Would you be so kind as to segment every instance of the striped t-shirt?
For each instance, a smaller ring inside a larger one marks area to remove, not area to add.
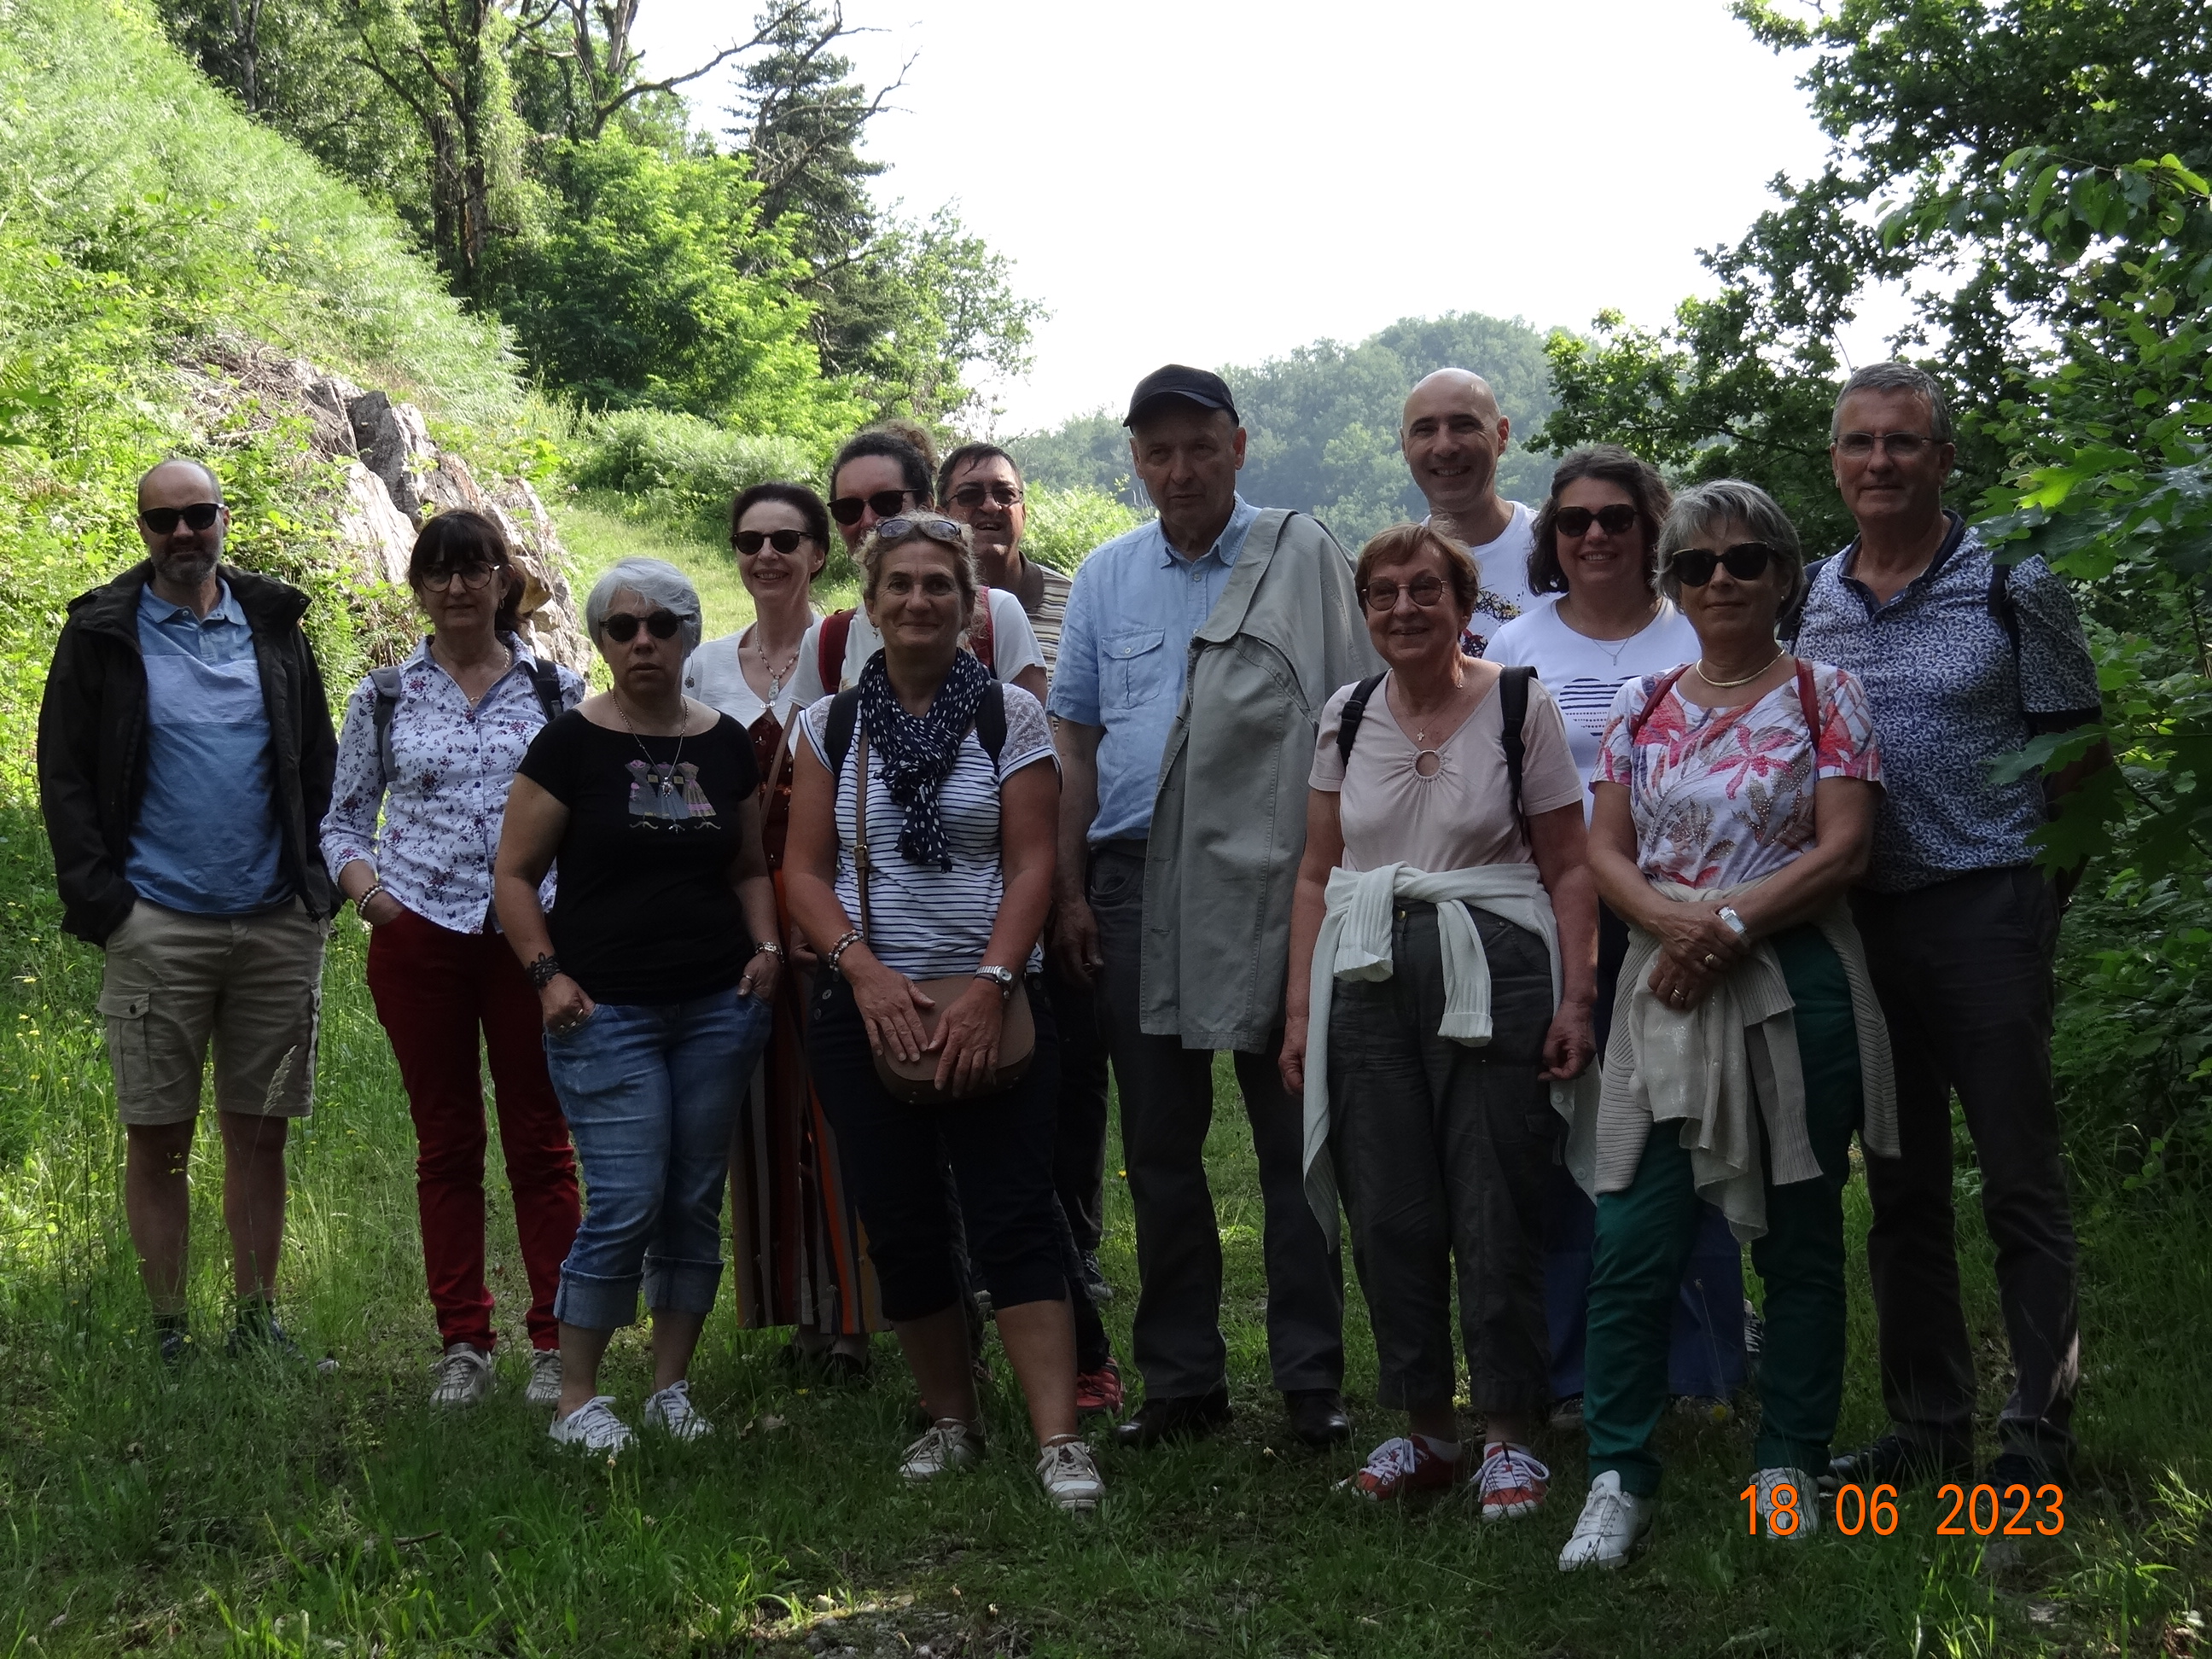
[[[890,797],[878,764],[870,757],[867,823],[871,861],[869,948],[886,965],[916,980],[969,974],[982,963],[1004,894],[1000,792],[1003,781],[1024,767],[1054,757],[1051,738],[1042,706],[1026,691],[1008,684],[1003,687],[1007,728],[996,772],[972,727],[940,792],[940,809],[953,869],[911,863],[898,848],[904,812]],[[836,890],[847,915],[857,927],[861,915],[854,850],[859,746],[857,737],[838,777],[836,814],[839,843]],[[833,697],[824,697],[805,709],[802,727],[818,759],[830,765],[826,733]],[[1042,968],[1042,951],[1032,951],[1028,969]]]
[[[1042,654],[1048,683],[1055,671],[1058,649],[1073,583],[1069,576],[1033,560],[1024,559],[1023,579],[1016,590]]]

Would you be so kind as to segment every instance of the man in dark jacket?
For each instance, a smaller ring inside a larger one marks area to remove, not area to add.
[[[187,1166],[210,1042],[239,1312],[229,1346],[295,1352],[270,1311],[283,1220],[287,1122],[312,1109],[323,950],[334,901],[315,836],[329,804],[337,748],[318,665],[300,624],[308,599],[291,586],[220,562],[228,517],[215,474],[195,461],[167,460],[140,480],[138,526],[149,559],[71,602],[44,693],[38,759],[41,798],[68,931],[103,948],[107,958],[100,1002],[127,1144],[125,1206],[164,1358],[173,1364],[186,1353]]]

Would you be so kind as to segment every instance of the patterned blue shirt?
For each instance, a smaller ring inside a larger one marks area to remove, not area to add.
[[[1881,750],[1885,788],[1866,886],[1878,892],[1908,892],[1968,872],[2026,865],[2036,855],[2029,838],[2047,819],[2039,775],[1999,787],[1990,780],[1990,762],[2024,747],[2032,736],[2030,715],[2096,719],[2100,702],[2097,678],[2069,589],[2039,556],[2012,567],[2007,587],[2020,631],[2018,653],[1990,604],[1993,558],[1978,534],[1954,514],[1950,535],[1927,568],[1884,605],[1850,574],[1856,543],[1818,571],[1808,592],[1796,651],[1802,657],[1847,668],[1861,680],[1870,699]]]
[[[146,783],[123,873],[140,896],[167,908],[210,915],[246,915],[282,904],[294,896],[275,807],[271,736],[250,623],[225,582],[206,618],[159,598],[149,582],[142,589],[136,623],[148,682]]]
[[[1235,563],[1259,511],[1238,496],[1223,533],[1201,557],[1188,560],[1170,548],[1157,519],[1099,547],[1079,568],[1067,602],[1048,708],[1055,717],[1104,729],[1097,750],[1098,809],[1088,837],[1092,846],[1117,838],[1142,838],[1149,833],[1162,763],[1182,694],[1189,644],[1227,586]]]

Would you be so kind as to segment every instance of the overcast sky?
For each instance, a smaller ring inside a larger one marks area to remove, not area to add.
[[[1014,261],[1016,285],[1049,307],[1028,380],[996,388],[1000,433],[1032,429],[1103,404],[1119,407],[1136,378],[1164,361],[1251,363],[1324,336],[1352,342],[1401,317],[1465,309],[1580,328],[1607,305],[1656,325],[1684,294],[1711,288],[1695,250],[1735,239],[1763,204],[1771,176],[1813,171],[1825,147],[1793,82],[1800,66],[1756,45],[1719,0],[1404,0],[1367,5],[1154,0],[846,0],[848,18],[884,30],[857,40],[851,53],[872,88],[914,58],[898,106],[872,128],[871,155],[892,164],[878,192],[916,216],[951,201],[972,229]],[[649,72],[678,73],[726,42],[747,0],[646,0],[639,23]],[[729,83],[718,77],[690,88],[700,125],[724,128]]]

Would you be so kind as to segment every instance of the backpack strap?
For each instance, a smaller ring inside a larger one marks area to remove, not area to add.
[[[1997,562],[1992,556],[1992,570],[1987,600],[1988,611],[2007,635],[2017,669],[2021,649],[2021,629],[2018,611],[2010,592],[2009,575],[2012,567]]]
[[[1626,731],[1632,749],[1638,739],[1641,731],[1656,713],[1666,696],[1692,665],[1684,664],[1669,672],[1660,679],[1640,711],[1631,719]]]
[[[1795,604],[1779,623],[1777,634],[1784,642],[1793,648],[1801,632],[1812,587],[1820,573],[1841,554],[1813,562],[1804,568],[1803,586]]]
[[[834,783],[842,777],[842,767],[851,749],[858,723],[860,694],[858,687],[836,693],[827,720],[825,735],[828,759]]]
[[[1522,805],[1522,783],[1525,753],[1525,720],[1529,700],[1529,687],[1535,672],[1532,665],[1504,666],[1498,688],[1500,697],[1501,738],[1508,774],[1510,801],[1515,817],[1528,839],[1527,818]]]
[[[1004,684],[994,678],[985,689],[978,705],[974,726],[978,740],[992,763],[995,774],[1007,735],[1007,723]]]
[[[1817,690],[1811,665],[1805,659],[1796,659],[1795,679],[1802,712],[1816,751],[1822,728],[1818,705]],[[1815,760],[1817,769],[1817,751]]]
[[[399,775],[392,745],[392,730],[396,710],[404,694],[404,679],[398,665],[373,667],[368,673],[374,694],[373,726],[377,752],[385,780],[393,781]]]
[[[1358,683],[1341,709],[1336,740],[1342,765],[1347,768],[1368,702],[1386,676],[1387,672],[1369,677]]]
[[[978,599],[967,640],[967,647],[996,678],[994,638],[994,622],[990,602],[992,590],[986,586],[978,588]]]
[[[562,684],[557,665],[552,661],[532,659],[528,665],[528,672],[533,690],[547,724],[557,719],[564,710]]]
[[[842,666],[854,611],[848,607],[824,617],[817,634],[817,672],[822,685],[833,694],[842,690]],[[849,744],[849,721],[847,738]]]

